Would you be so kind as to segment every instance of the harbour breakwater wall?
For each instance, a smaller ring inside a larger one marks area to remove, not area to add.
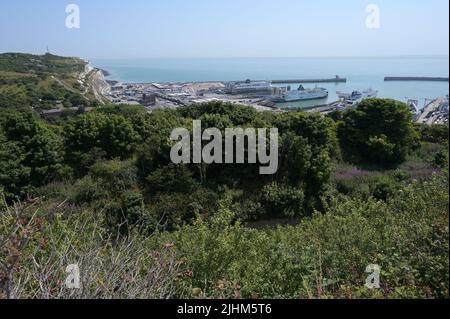
[[[386,77],[385,76],[384,81],[421,81],[440,82],[448,82],[450,78],[446,77]]]
[[[192,83],[196,84],[213,83],[235,83],[237,84],[249,82],[249,81],[254,82],[269,82],[273,84],[304,84],[313,83],[311,84],[318,83],[346,83],[348,78],[335,77],[337,78],[313,79],[293,79],[279,80],[281,79],[275,80],[240,80],[216,80],[194,81],[173,81],[151,82],[133,83],[139,85],[160,84],[164,85],[173,84],[181,84]],[[127,85],[132,83],[123,83],[123,84]]]
[[[272,80],[271,82],[274,84],[288,84],[315,83],[346,83],[348,79],[339,77],[334,77],[336,78],[322,79],[300,79],[280,80]]]

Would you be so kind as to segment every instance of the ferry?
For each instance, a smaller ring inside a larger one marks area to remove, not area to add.
[[[329,94],[326,88],[322,88],[306,89],[301,85],[297,90],[290,90],[290,87],[284,88],[280,88],[275,94],[272,99],[273,102],[281,103],[286,102],[303,101],[310,100],[327,98]]]
[[[347,93],[337,92],[338,97],[346,104],[344,105],[350,105],[352,106],[357,104],[361,102],[366,99],[375,98],[378,96],[378,91],[371,89],[366,89],[368,90],[358,91],[354,91],[351,93]]]

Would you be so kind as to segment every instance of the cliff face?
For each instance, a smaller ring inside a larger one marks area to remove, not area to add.
[[[92,92],[97,100],[101,103],[103,104],[109,100],[104,96],[110,91],[110,86],[106,80],[104,71],[96,68],[94,68],[89,72],[90,76],[87,81],[86,84]]]
[[[38,110],[53,109],[58,109],[67,107],[92,106],[103,104],[108,100],[102,95],[109,87],[102,74],[83,59],[71,57],[62,57],[50,54],[46,54],[42,56],[18,53],[0,54],[0,108],[12,108],[31,107]]]

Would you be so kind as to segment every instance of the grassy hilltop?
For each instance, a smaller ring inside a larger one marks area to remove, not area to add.
[[[94,78],[98,76],[99,70],[90,68],[87,62],[79,58],[63,57],[47,54],[41,56],[21,53],[5,53],[0,55],[0,108],[23,108],[31,107],[37,110],[43,110],[67,107],[94,106],[105,101],[95,91]]]

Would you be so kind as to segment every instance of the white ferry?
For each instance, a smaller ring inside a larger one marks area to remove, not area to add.
[[[327,89],[323,88],[305,89],[301,84],[298,90],[292,90],[288,87],[286,88],[282,88],[277,91],[272,99],[275,102],[286,102],[301,101],[319,99],[327,98],[329,93],[328,93]]]
[[[358,91],[354,91],[351,93],[347,93],[337,92],[338,97],[346,104],[344,105],[355,105],[361,102],[366,99],[372,98],[376,98],[378,95],[378,91],[371,89],[366,89],[368,90]]]

